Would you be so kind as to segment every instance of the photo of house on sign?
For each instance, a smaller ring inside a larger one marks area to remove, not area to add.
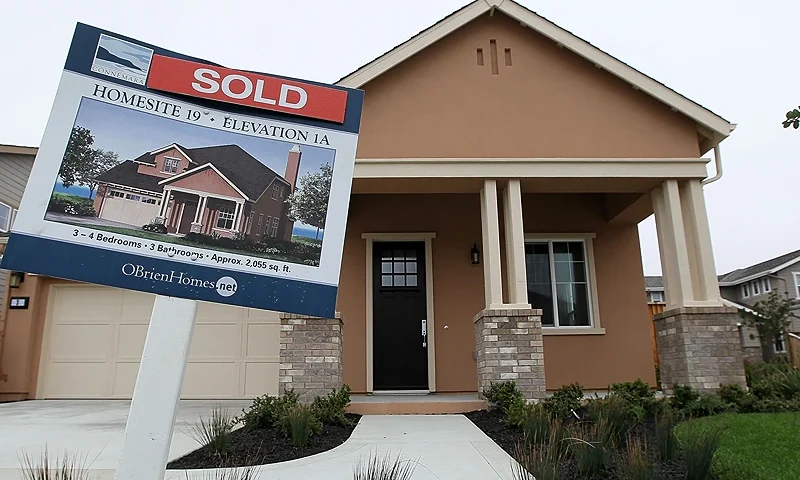
[[[83,97],[45,216],[46,220],[147,239],[314,266],[319,264],[336,150],[239,134],[187,123]]]

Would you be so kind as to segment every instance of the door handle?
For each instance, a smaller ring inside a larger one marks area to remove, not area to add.
[[[426,319],[422,319],[422,328],[423,343],[422,345],[424,349],[427,345],[427,323]]]

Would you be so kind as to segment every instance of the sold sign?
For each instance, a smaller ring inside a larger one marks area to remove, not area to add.
[[[153,55],[146,86],[152,89],[187,95],[262,109],[282,112],[302,116],[343,123],[347,104],[347,91],[289,80],[267,75],[235,70],[159,55]]]

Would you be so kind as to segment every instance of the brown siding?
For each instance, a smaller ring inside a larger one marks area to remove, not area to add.
[[[286,208],[285,199],[289,192],[288,185],[281,183],[284,188],[284,197],[278,196],[277,200],[272,199],[272,192],[274,181],[280,181],[276,178],[265,190],[257,202],[253,205],[252,210],[254,213],[253,226],[251,230],[251,236],[258,236],[258,223],[259,215],[264,214],[262,225],[267,222],[267,217],[274,218],[279,218],[279,223],[276,238],[283,239],[283,234],[286,223]],[[262,236],[264,236],[264,226],[262,226]]]
[[[696,127],[693,122],[624,82],[504,15],[497,12],[493,17],[483,16],[363,86],[366,94],[358,148],[359,158],[414,157],[699,157]],[[492,75],[489,59],[489,39],[496,39],[500,56],[506,48],[511,48],[512,67],[500,62],[498,75]],[[483,48],[486,61],[482,67],[476,64],[477,48]]]
[[[472,319],[484,306],[483,265],[472,265],[469,260],[469,251],[473,243],[481,243],[479,199],[477,194],[444,194],[440,195],[354,195],[351,201],[337,308],[342,312],[345,326],[344,355],[344,379],[357,393],[366,390],[366,371],[365,302],[366,282],[365,265],[366,243],[361,234],[368,232],[437,232],[432,244],[433,254],[434,304],[437,390],[443,392],[473,391],[477,389],[476,365],[473,356],[475,343]],[[643,280],[637,225],[608,226],[603,219],[602,210],[591,195],[525,195],[523,201],[526,233],[597,232],[594,242],[600,316],[606,335],[578,336],[546,336],[544,340],[547,389],[553,389],[578,380],[587,388],[605,388],[611,383],[641,378],[651,384],[655,382],[646,302],[641,290]]]

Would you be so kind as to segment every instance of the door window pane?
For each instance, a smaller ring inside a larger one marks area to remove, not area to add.
[[[381,252],[381,272],[382,276],[381,285],[384,287],[415,287],[419,286],[418,269],[418,260],[415,250],[395,249],[386,249]]]

